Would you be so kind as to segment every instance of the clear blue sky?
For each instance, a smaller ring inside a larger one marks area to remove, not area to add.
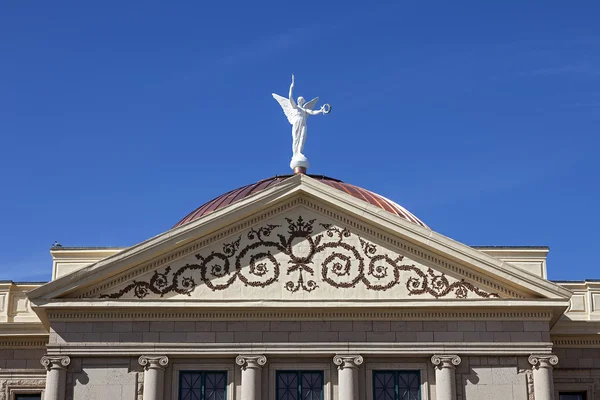
[[[367,2],[340,1],[278,2],[53,1],[49,2],[5,1],[0,6],[0,240],[0,279],[43,280],[51,278],[50,244],[56,239],[66,246],[129,246],[163,232],[200,204],[230,189],[274,175],[289,173],[290,128],[270,92],[287,93],[291,72],[296,74],[297,94],[333,104],[331,115],[312,117],[305,152],[313,165],[308,172],[328,175],[372,190],[403,204],[436,231],[470,245],[550,245],[548,266],[550,279],[600,278],[599,233],[600,22],[600,2],[528,1],[413,1]]]

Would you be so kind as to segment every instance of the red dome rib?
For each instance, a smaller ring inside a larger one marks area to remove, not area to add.
[[[272,177],[228,192],[206,203],[193,211],[175,225],[174,228],[195,220],[200,218],[205,215],[252,195],[274,185],[294,175],[286,175]],[[308,175],[310,177],[359,199],[405,219],[408,221],[427,228],[425,224],[410,212],[391,200],[362,188],[328,177],[319,175]]]

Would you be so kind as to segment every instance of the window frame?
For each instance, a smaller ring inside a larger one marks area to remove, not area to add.
[[[421,375],[420,370],[395,369],[394,369],[373,369],[371,375],[372,389],[373,391],[372,396],[375,397],[374,390],[375,392],[375,385],[373,385],[376,373],[394,373],[394,386],[398,385],[398,381],[397,381],[399,373],[413,373],[418,375],[419,382],[418,391],[419,391],[418,396],[418,400],[421,400],[421,393],[422,389],[421,384]]]
[[[283,373],[296,373],[298,376],[299,387],[302,388],[302,374],[306,373],[308,374],[312,374],[316,373],[320,374],[322,383],[322,391],[320,400],[323,400],[325,395],[325,388],[324,371],[320,370],[311,370],[299,369],[287,370],[281,369],[276,371],[275,376],[275,385],[276,383],[275,395],[277,396],[279,387],[279,383],[278,374]],[[299,393],[299,398],[303,397]]]
[[[329,364],[330,363],[279,363],[275,362],[273,363],[269,363],[269,387],[268,392],[269,394],[268,399],[276,399],[276,389],[277,385],[276,374],[277,371],[298,371],[313,372],[318,371],[322,372],[323,382],[323,400],[332,400],[332,390],[333,384],[331,380],[332,375],[331,370],[333,363]]]
[[[560,399],[560,394],[577,393],[585,393],[585,400],[594,400],[594,387],[593,383],[563,382],[555,382],[554,385],[555,399],[558,400]]]
[[[234,382],[234,368],[232,364],[217,363],[213,364],[208,363],[200,364],[195,363],[193,364],[173,364],[171,398],[174,399],[179,399],[180,387],[180,372],[200,372],[204,373],[209,372],[225,372],[226,374],[225,398],[228,400],[233,400],[235,391]]]
[[[8,390],[8,395],[9,393],[8,399],[12,400],[16,400],[18,395],[40,395],[40,399],[44,399],[44,388],[38,387],[23,387],[21,386],[17,387],[9,385]]]
[[[365,370],[365,380],[367,392],[367,400],[374,400],[374,390],[373,377],[374,372],[397,371],[418,372],[420,377],[420,400],[430,400],[428,383],[429,381],[429,373],[428,364],[424,362],[423,363],[415,362],[396,363],[376,362],[367,362]]]

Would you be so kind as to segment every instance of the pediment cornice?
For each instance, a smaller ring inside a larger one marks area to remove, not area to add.
[[[193,253],[215,242],[226,238],[276,215],[284,213],[296,207],[304,207],[342,224],[363,236],[388,244],[414,259],[429,264],[434,264],[450,274],[462,277],[467,281],[510,298],[568,299],[570,291],[500,261],[418,225],[414,224],[305,176],[298,176],[289,179],[274,187],[217,211],[198,220],[174,229],[124,251],[114,256],[36,289],[29,294],[33,304],[48,304],[52,299],[96,297],[107,290]]]

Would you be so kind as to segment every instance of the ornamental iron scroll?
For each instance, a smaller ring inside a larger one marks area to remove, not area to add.
[[[403,263],[404,256],[383,254],[376,245],[351,232],[347,229],[324,223],[317,224],[322,228],[322,233],[314,234],[315,219],[306,220],[300,215],[295,221],[286,217],[287,229],[273,223],[249,230],[243,243],[241,236],[232,242],[224,243],[220,251],[213,251],[207,254],[195,254],[197,263],[186,264],[174,270],[169,265],[161,272],[157,269],[148,281],[135,281],[116,292],[103,295],[99,297],[117,299],[130,292],[140,299],[152,294],[163,296],[169,294],[181,294],[190,296],[194,289],[202,283],[213,291],[226,290],[238,280],[247,287],[266,288],[282,278],[282,270],[289,279],[283,285],[291,294],[299,291],[312,292],[324,284],[338,289],[355,288],[359,283],[371,291],[386,291],[404,283],[409,295],[429,295],[436,298],[452,295],[456,298],[466,298],[470,293],[482,298],[499,297],[497,293],[489,293],[462,279],[451,283],[444,273],[439,273],[430,268],[425,271],[413,264]],[[409,275],[403,278],[402,272]]]

